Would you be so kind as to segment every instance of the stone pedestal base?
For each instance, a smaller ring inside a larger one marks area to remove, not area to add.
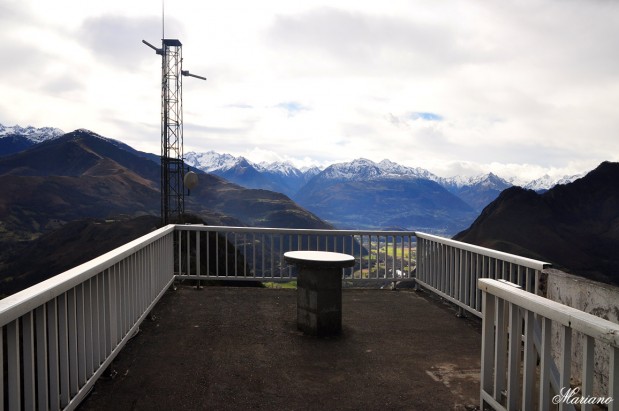
[[[348,267],[354,267],[356,261],[353,256],[334,252],[316,251],[289,251],[284,254],[284,259],[289,263],[295,264],[298,268],[297,283],[297,322],[298,328],[307,334],[318,336],[327,336],[340,334],[342,326],[342,269]]]
[[[297,325],[300,330],[309,335],[322,336],[338,335],[341,331],[342,325],[342,289],[341,284],[342,268],[322,268],[300,267],[297,282]]]

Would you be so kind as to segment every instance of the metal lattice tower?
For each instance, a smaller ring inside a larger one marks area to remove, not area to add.
[[[160,49],[143,40],[143,43],[154,49],[156,53],[162,56],[161,107],[161,223],[165,225],[173,221],[179,222],[184,212],[184,185],[185,167],[183,159],[183,111],[182,88],[182,76],[190,76],[205,80],[206,78],[191,74],[187,71],[182,71],[182,43],[176,39],[162,39],[162,48]]]

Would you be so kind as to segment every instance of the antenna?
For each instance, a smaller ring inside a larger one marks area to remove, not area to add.
[[[158,48],[145,40],[141,41],[147,46],[154,50],[156,54],[162,55],[161,101],[162,105],[161,113],[161,220],[163,225],[167,225],[174,219],[179,223],[184,213],[185,171],[183,156],[183,114],[182,91],[182,77],[187,76],[205,80],[205,77],[193,74],[186,70],[182,70],[182,43],[177,39],[168,39],[162,37],[162,47]],[[163,0],[162,1],[162,14],[163,10]],[[164,27],[162,22],[162,31]]]

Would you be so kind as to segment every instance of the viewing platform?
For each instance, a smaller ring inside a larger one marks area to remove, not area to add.
[[[166,409],[183,410],[310,409],[425,410],[576,410],[575,401],[587,401],[579,409],[619,411],[619,324],[547,297],[558,290],[563,295],[580,287],[569,279],[550,281],[547,263],[419,232],[387,231],[317,230],[191,225],[168,225],[0,301],[1,410],[10,410],[137,410]],[[283,258],[287,251],[328,251],[350,255],[355,262],[342,268],[341,334],[329,337],[313,337],[298,330],[297,290],[283,287],[296,284],[299,272]],[[586,304],[608,317],[616,312],[616,290],[596,290],[593,284],[585,284]]]
[[[423,292],[408,290],[343,290],[343,328],[341,336],[329,338],[306,336],[296,328],[296,291],[288,289],[267,289],[248,287],[205,287],[201,289],[181,285],[175,291],[169,290],[153,310],[154,320],[145,320],[136,336],[130,340],[110,367],[117,373],[115,377],[99,380],[79,410],[205,410],[318,410],[472,410],[479,401],[480,343],[481,321],[455,317],[456,310]]]

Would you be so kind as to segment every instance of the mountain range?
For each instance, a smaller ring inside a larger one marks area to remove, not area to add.
[[[256,163],[242,156],[236,157],[229,154],[222,154],[212,151],[208,151],[203,153],[191,152],[185,154],[185,161],[188,165],[212,174],[218,175],[238,184],[250,188],[256,188],[269,189],[283,193],[293,198],[299,190],[315,176],[326,170],[322,170],[315,166],[301,170],[295,167],[289,162],[266,162]],[[378,163],[363,159],[357,159],[347,163],[333,164],[341,168],[347,168],[352,174],[348,177],[354,177],[355,167],[353,163],[361,161],[371,164],[377,176],[396,178],[422,178],[437,182],[445,188],[454,193],[466,193],[472,187],[491,187],[499,192],[508,187],[515,185],[513,177],[508,179],[500,177],[492,173],[470,177],[456,176],[445,178],[437,176],[429,171],[422,168],[415,168],[403,166],[386,159]],[[554,178],[546,175],[519,186],[539,192],[543,192],[559,184],[565,184],[583,176],[583,174]],[[471,204],[476,209],[483,210],[475,204]],[[359,179],[364,177],[360,174]]]
[[[386,160],[377,163],[366,159],[357,159],[350,162],[334,164],[321,170],[316,167],[301,170],[286,162],[254,163],[245,158],[210,151],[203,153],[188,152],[185,156],[186,164],[198,170],[217,176],[246,188],[282,193],[305,209],[339,228],[360,229],[405,229],[422,230],[450,236],[468,227],[483,208],[497,197],[501,191],[513,185],[492,173],[470,178],[457,177],[441,178],[424,169],[408,167]],[[23,128],[15,126],[11,128],[2,127],[0,131],[0,156],[12,154],[45,142],[57,139],[62,135],[62,131],[52,128],[36,129],[32,127]],[[158,162],[158,156],[137,151],[126,145],[115,140],[107,139],[112,144],[145,160]],[[530,183],[540,192],[553,182],[548,178]],[[157,176],[153,174],[148,177],[150,181],[157,181]],[[202,203],[210,208],[214,204]]]
[[[451,235],[469,226],[478,214],[504,190],[514,184],[492,173],[468,178],[460,176],[449,178],[439,177],[425,169],[408,167],[386,160],[376,163],[367,159],[357,159],[350,162],[334,164],[321,170],[315,167],[305,170],[296,169],[291,163],[254,163],[245,158],[210,151],[205,153],[187,152],[186,162],[193,167],[222,177],[245,187],[265,189],[284,193],[300,205],[340,228],[375,229],[406,229],[423,230],[445,235]],[[529,183],[524,187],[543,192],[558,182],[547,176]],[[560,183],[566,183],[579,176],[561,178]]]
[[[289,188],[298,187],[292,196],[302,207],[283,194],[262,189],[249,189],[198,169],[200,184],[186,199],[186,211],[200,216],[191,220],[214,224],[328,229],[334,227],[317,216],[344,227],[414,228],[421,231],[458,232],[455,239],[547,261],[569,272],[602,281],[619,284],[619,187],[619,164],[606,162],[581,178],[570,177],[562,184],[541,190],[550,179],[543,177],[537,191],[516,186],[492,174],[471,179],[441,179],[422,169],[405,167],[387,160],[377,163],[363,159],[331,165],[323,170],[296,170],[289,164],[256,164],[233,157],[211,153],[211,164],[220,163],[213,169],[242,170],[260,180],[272,173],[288,180]],[[103,252],[158,225],[160,166],[156,155],[138,151],[125,144],[83,129],[66,134],[55,128],[38,129],[0,126],[0,181],[3,191],[0,201],[0,266],[2,290],[15,290],[22,280],[35,282],[62,269],[54,261],[71,262],[70,251],[94,240],[101,243],[96,252]],[[192,154],[193,164],[204,166],[208,156]],[[36,259],[39,270],[23,270],[33,264],[29,259]],[[231,173],[240,178],[244,173]]]

